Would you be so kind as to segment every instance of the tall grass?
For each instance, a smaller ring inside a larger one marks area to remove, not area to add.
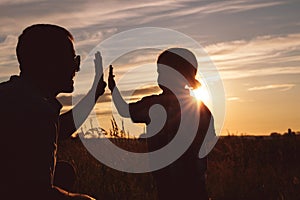
[[[83,145],[78,136],[77,138],[68,139],[64,141],[60,141],[58,151],[58,160],[64,160],[73,164],[77,172],[77,180],[74,187],[74,192],[80,192],[89,194],[100,199],[130,199],[135,200],[141,199],[145,200],[156,199],[157,193],[155,185],[151,173],[138,174],[134,174],[118,171],[102,164],[91,155],[89,153]],[[122,148],[135,152],[144,152],[146,147],[145,145],[145,141],[137,139],[115,138],[109,138],[112,142]],[[102,140],[100,139],[86,139],[89,140],[96,140]]]
[[[290,137],[254,137],[250,138],[244,137],[227,137],[221,138],[209,156],[208,176],[207,183],[210,196],[214,199],[219,199],[223,200],[228,199],[266,199],[300,199],[300,185],[299,181],[300,177],[300,136]]]
[[[300,199],[300,137],[265,137],[267,138],[254,137],[250,138],[246,137],[229,136],[220,138],[217,144],[213,150],[209,155],[209,159],[207,175],[207,188],[210,198],[216,200],[224,200],[231,199],[246,200],[261,199],[265,200],[272,199],[288,199],[296,200]],[[157,192],[155,184],[150,173],[140,174],[133,174],[117,171],[102,164],[90,155],[81,142],[79,138],[74,138],[60,142],[59,147],[58,158],[73,163],[77,171],[78,178],[73,191],[88,193],[100,199],[150,199],[157,199]],[[143,151],[145,147],[145,142],[137,139],[112,138],[113,142],[122,148],[137,152]]]

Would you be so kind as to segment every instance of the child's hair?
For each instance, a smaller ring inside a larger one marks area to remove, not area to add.
[[[195,76],[196,76],[198,64],[195,56],[192,52],[187,49],[183,48],[171,48],[166,50],[160,54],[157,61],[158,66],[159,68],[159,64],[162,64],[170,67],[176,70],[185,77],[188,81],[191,87],[196,88],[200,86],[201,85],[198,80],[196,80]]]

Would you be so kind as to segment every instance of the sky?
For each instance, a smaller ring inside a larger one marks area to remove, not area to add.
[[[268,135],[272,132],[284,133],[289,128],[295,131],[300,131],[300,22],[300,1],[294,0],[232,0],[228,1],[214,0],[150,0],[141,0],[137,1],[129,0],[105,0],[101,1],[79,0],[56,0],[50,1],[28,0],[18,0],[14,1],[0,0],[0,82],[8,80],[11,75],[19,73],[15,50],[17,39],[23,29],[32,24],[39,23],[46,23],[57,24],[66,28],[74,35],[76,52],[81,55],[83,60],[88,57],[89,53],[101,42],[121,32],[144,27],[157,27],[169,29],[182,33],[196,41],[202,46],[218,70],[224,86],[226,102],[225,122],[221,133],[225,135],[229,134],[246,135]],[[138,56],[141,52],[124,55],[114,62],[116,78],[130,70],[128,62],[138,65],[148,62],[154,62],[160,52],[151,49],[143,52],[142,59]],[[157,76],[155,66],[151,65],[146,79],[147,85],[139,90],[130,100],[133,101],[159,91],[155,87],[155,80]],[[104,121],[110,121],[112,107],[110,102],[111,98],[107,88],[107,92],[102,98],[103,103],[96,106],[95,111],[98,115],[101,126],[108,127]],[[66,93],[59,98],[65,105],[64,110],[70,108],[70,98]],[[130,127],[130,121],[126,121],[125,125]],[[129,130],[134,133],[138,130]],[[138,72],[132,74],[138,76]],[[144,129],[140,127],[139,131]]]

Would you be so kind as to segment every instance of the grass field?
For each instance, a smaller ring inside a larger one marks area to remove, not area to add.
[[[244,200],[252,199],[275,200],[300,200],[300,136],[255,137],[248,137],[228,136],[226,137],[221,137],[213,150],[209,155],[209,159],[207,175],[207,188],[210,198],[214,200],[225,200],[229,199]],[[75,184],[74,191],[87,193],[94,196],[99,199],[141,199],[145,200],[150,199],[156,199],[157,193],[155,184],[150,173],[140,174],[133,174],[117,171],[102,164],[91,156],[82,144],[79,138],[75,138],[60,142],[58,156],[59,160],[66,160],[73,163],[77,171],[77,180]],[[139,151],[145,147],[144,143],[136,139],[113,139],[113,142],[122,147],[134,151]]]

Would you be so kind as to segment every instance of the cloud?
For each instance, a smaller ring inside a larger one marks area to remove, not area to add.
[[[82,57],[82,59],[85,59],[91,49],[92,49],[98,44],[105,39],[110,36],[117,32],[117,29],[115,28],[110,28],[106,29],[101,29],[101,31],[97,30],[98,31],[89,32],[91,31],[81,30],[79,35],[78,33],[75,38],[75,48]]]
[[[238,97],[229,97],[228,96],[227,101],[239,101],[241,99]]]
[[[62,105],[65,106],[73,106],[72,99],[73,98],[72,95],[66,95],[62,94],[57,97],[57,98]],[[81,99],[84,95],[77,95],[76,97]]]
[[[51,1],[25,0],[9,1],[5,0],[0,2],[0,24],[1,28],[0,37],[0,41],[9,37],[17,37],[26,26],[35,23],[51,23],[58,24],[67,28],[75,35],[75,44],[80,54],[85,57],[95,45],[112,35],[121,31],[143,26],[155,26],[179,29],[186,29],[187,33],[197,31],[196,37],[200,37],[201,30],[211,26],[206,19],[202,21],[198,19],[216,13],[227,13],[227,14],[252,10],[280,5],[287,1],[247,1],[243,0],[223,1],[212,1],[184,0],[174,1],[170,0],[162,1],[152,1],[144,0],[140,1],[124,0],[105,1],[79,0],[55,0]],[[15,45],[10,45],[1,43],[0,49],[1,53],[0,63],[1,73],[10,74],[10,68],[3,67],[11,67],[14,74],[17,70],[17,64],[14,51]],[[195,27],[196,23],[205,23],[209,24]],[[7,47],[8,49],[1,51]]]
[[[183,16],[186,15],[191,15],[200,13],[203,14],[225,13],[230,13],[241,12],[249,10],[251,10],[279,5],[286,3],[287,2],[282,1],[266,2],[246,1],[242,0],[234,0],[230,1],[211,1],[207,3],[209,1],[194,1],[188,2],[189,6],[185,6],[189,8],[187,9],[182,9],[182,11],[177,12],[177,15]]]
[[[90,50],[102,41],[117,32],[119,28],[128,29],[128,28],[142,23],[144,16],[157,11],[159,9],[165,10],[170,9],[170,5],[171,1],[155,1],[157,2],[145,1],[136,2],[130,1],[102,1],[66,0],[62,1],[58,0],[50,1],[22,0],[15,1],[4,1],[0,2],[1,6],[0,11],[0,24],[1,28],[0,37],[0,47],[1,59],[0,64],[1,72],[8,76],[10,71],[5,67],[15,67],[15,72],[18,67],[12,66],[16,64],[15,51],[16,42],[17,37],[25,27],[35,23],[49,23],[58,24],[65,27],[70,30],[75,37],[75,46],[79,49],[78,53],[82,54],[83,58],[87,55]]]
[[[1,42],[0,43],[0,67],[1,75],[2,77],[9,76],[13,74],[15,74],[19,71],[18,67],[18,63],[16,58],[15,51],[16,46],[17,42],[17,37],[13,35],[7,35],[3,41]]]
[[[110,118],[112,115],[112,111],[110,110],[99,110],[101,111],[97,111],[96,110],[95,115],[100,116],[104,116],[108,118]]]
[[[286,91],[291,89],[296,85],[294,84],[273,84],[275,85],[270,85],[258,86],[249,88],[248,91],[256,91],[265,90],[276,89],[280,89],[280,91]]]
[[[125,98],[130,98],[127,100],[134,101],[138,100],[147,95],[150,95],[159,93],[162,90],[157,86],[149,86],[145,87],[139,88],[133,91],[129,90],[120,91],[124,97]],[[75,96],[63,94],[62,94],[57,97],[57,98],[60,102],[62,104],[65,106],[73,106],[74,102],[78,102],[80,100],[84,97],[85,97],[85,94],[76,94]],[[112,100],[110,92],[106,92],[101,96],[100,96],[97,102],[98,103],[104,103],[111,102]],[[133,94],[130,96],[128,95]]]
[[[166,20],[176,21],[181,18],[189,15],[200,16],[214,13],[227,12],[238,12],[279,5],[285,3],[285,1],[266,2],[237,0],[227,1],[200,1],[196,0],[190,1],[174,1],[170,0],[160,1],[152,1],[144,0],[140,1],[124,0],[105,1],[79,0],[57,0],[49,1],[27,0],[9,1],[5,0],[1,5],[0,24],[2,28],[2,32],[11,33],[12,31],[16,33],[21,29],[30,24],[38,22],[50,22],[65,25],[69,28],[74,29],[80,29],[93,30],[93,28],[101,28],[105,29],[119,27],[142,25],[148,24],[154,22],[170,24]]]
[[[142,16],[146,16],[150,13],[156,12],[158,8],[164,8],[164,10],[170,9],[170,5],[171,1],[158,1],[154,2],[144,1],[135,2],[126,0],[118,1],[120,0],[112,1],[90,1],[78,0],[74,1],[66,0],[62,1],[58,0],[53,1],[45,1],[33,3],[31,2],[19,5],[6,5],[6,9],[4,10],[3,16],[9,16],[6,10],[8,9],[17,15],[11,18],[15,18],[24,17],[22,21],[32,21],[38,17],[39,17],[39,21],[49,21],[63,25],[67,25],[68,28],[73,29],[94,31],[94,28],[100,29],[99,27],[104,29],[118,27],[122,27],[128,25],[134,19],[140,18]],[[27,14],[31,12],[31,16]]]
[[[30,3],[34,3],[46,1],[44,0],[16,0],[12,1],[8,0],[1,0],[0,3],[0,5],[18,5]]]
[[[146,96],[160,93],[162,90],[157,86],[148,86],[146,87],[140,88],[135,90],[131,96],[130,99],[130,101],[134,102],[141,99],[142,97]],[[122,91],[122,94],[125,96],[130,96],[128,95],[132,93],[131,89],[126,91]]]
[[[300,34],[289,34],[280,36],[270,35],[256,37],[250,40],[239,40],[219,43],[206,46],[205,48],[212,59],[218,68],[223,78],[227,79],[246,78],[244,77],[259,76],[286,74],[300,74],[300,56],[299,58],[300,50]]]

